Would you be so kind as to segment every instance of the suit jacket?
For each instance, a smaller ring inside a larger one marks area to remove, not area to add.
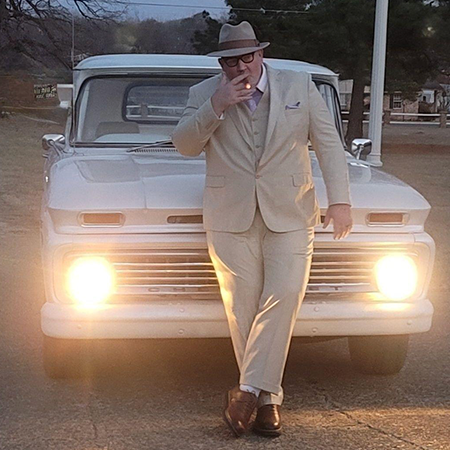
[[[251,140],[241,122],[241,109],[234,105],[226,110],[222,119],[218,118],[212,107],[211,98],[220,82],[221,74],[205,80],[190,88],[187,106],[172,136],[173,143],[181,154],[188,156],[197,156],[205,150],[207,170],[203,204],[204,226],[205,230],[240,232],[247,230],[252,224],[257,204],[268,229],[277,232],[285,232],[312,227],[320,223],[320,212],[314,189],[308,147],[309,138],[317,155],[326,186],[329,203],[350,203],[347,166],[344,149],[330,114],[309,73],[273,69],[266,64],[270,99],[269,113],[264,152],[256,169]],[[299,107],[286,108],[286,104]]]

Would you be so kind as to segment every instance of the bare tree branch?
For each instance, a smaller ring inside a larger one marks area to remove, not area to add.
[[[67,5],[59,0],[0,0],[0,60],[2,68],[8,67],[8,59],[15,59],[18,53],[38,60],[49,56],[64,66],[68,67],[69,52],[67,50],[71,45],[71,30],[73,17],[79,31],[88,28],[88,23],[99,28],[101,23],[108,23],[115,22],[121,15],[126,8],[122,5],[118,8],[116,3],[105,0],[71,0]],[[86,49],[75,49],[79,52],[85,53]]]

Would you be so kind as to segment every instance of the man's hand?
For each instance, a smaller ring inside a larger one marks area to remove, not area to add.
[[[335,204],[330,206],[329,206],[324,220],[323,229],[327,228],[331,221],[333,221],[333,236],[335,240],[344,238],[348,236],[351,230],[353,223],[351,213],[351,209],[350,205],[346,204]]]
[[[248,77],[248,73],[240,75],[229,81],[224,73],[222,76],[221,81],[216,91],[211,98],[213,108],[217,116],[220,116],[226,109],[232,105],[251,99],[256,88],[254,86],[247,90],[244,80]]]

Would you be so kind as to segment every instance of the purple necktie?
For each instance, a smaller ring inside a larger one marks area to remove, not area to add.
[[[248,106],[252,113],[255,111],[259,102],[260,101],[263,94],[259,89],[256,89],[254,93],[253,92],[252,97],[250,100],[246,101],[247,106]]]

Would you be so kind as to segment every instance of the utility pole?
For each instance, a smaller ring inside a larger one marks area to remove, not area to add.
[[[74,16],[73,12],[71,12],[72,34],[72,40],[71,53],[72,71],[74,68],[75,64],[74,59],[75,61],[75,27]]]
[[[388,8],[389,0],[376,0],[375,24],[374,43],[372,66],[372,73],[370,98],[369,138],[372,142],[372,151],[367,160],[374,166],[382,166],[381,155],[382,127],[384,86],[386,55]]]

